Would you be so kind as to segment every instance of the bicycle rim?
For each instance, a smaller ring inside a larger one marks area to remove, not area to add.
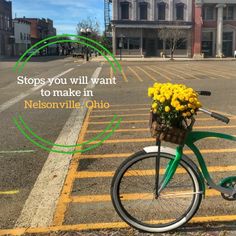
[[[112,187],[112,199],[116,210],[123,220],[137,229],[149,232],[165,232],[179,227],[187,222],[196,212],[201,202],[202,194],[200,191],[199,180],[193,168],[182,160],[176,173],[168,185],[163,191],[158,199],[155,199],[155,163],[156,153],[137,156],[124,162],[124,163],[119,169],[114,177]],[[160,166],[160,183],[162,180],[164,175],[164,171],[168,164],[174,157],[173,155],[161,153]]]

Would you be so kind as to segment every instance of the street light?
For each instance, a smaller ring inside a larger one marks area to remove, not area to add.
[[[80,31],[80,33],[85,35],[87,38],[88,36],[91,32],[91,29],[89,28],[81,28]],[[86,48],[86,61],[89,61],[89,49],[87,45]]]

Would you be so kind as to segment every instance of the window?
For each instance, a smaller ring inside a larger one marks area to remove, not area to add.
[[[129,49],[139,49],[140,47],[140,38],[130,38],[129,41]]]
[[[121,5],[121,18],[122,20],[129,19],[129,3],[127,2],[122,2]]]
[[[214,7],[212,6],[205,6],[203,9],[203,19],[206,20],[213,20],[214,18]]]
[[[181,38],[183,39],[179,39],[176,44],[176,49],[187,49],[187,39],[185,38]]]
[[[182,3],[178,3],[180,4],[176,4],[176,20],[184,20],[184,4]]]
[[[205,56],[212,56],[213,54],[213,32],[203,32],[202,35],[202,54],[203,52]]]
[[[122,38],[122,40],[121,40],[120,36],[118,39],[117,37],[117,49],[120,49],[121,44],[123,46],[122,49],[128,49],[128,42],[127,38]],[[122,43],[120,42],[123,41]]]
[[[233,20],[234,18],[234,7],[232,6],[226,6],[228,7],[224,8],[224,12],[223,17],[224,20]]]
[[[165,20],[165,18],[166,4],[163,2],[162,2],[158,4],[158,20]]]
[[[144,3],[140,3],[139,7],[140,11],[140,20],[147,20],[147,12],[148,8],[147,3],[143,2]]]
[[[20,39],[23,40],[23,35],[24,34],[20,33]]]

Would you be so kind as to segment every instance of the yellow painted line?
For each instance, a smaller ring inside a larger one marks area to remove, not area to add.
[[[70,200],[70,202],[74,203],[78,203],[105,202],[110,202],[111,200],[111,196],[109,195],[87,195],[85,196],[72,196]],[[122,194],[122,200],[126,201],[135,200],[150,200],[154,199],[153,193],[135,193],[131,194]],[[162,193],[164,194],[160,196],[161,199],[166,198],[173,198],[180,197],[187,194],[191,197],[190,192],[188,191],[176,191],[167,193],[169,192]],[[206,197],[210,197],[219,196],[221,195],[220,192],[219,192],[215,190],[207,190],[206,193]]]
[[[97,110],[95,109],[93,112],[93,114],[99,112],[105,113],[106,112],[113,112],[122,111],[120,112],[126,111],[124,112],[129,111],[145,111],[149,112],[150,111],[150,107],[146,107],[148,108],[137,108],[123,109],[112,109],[104,110],[106,109],[99,110],[101,109]]]
[[[113,78],[113,70],[111,66],[110,71],[110,78]]]
[[[86,224],[68,225],[53,226],[49,227],[41,228],[20,228],[12,229],[0,230],[0,234],[1,236],[8,235],[22,235],[27,233],[28,234],[38,234],[54,232],[60,232],[58,231],[65,232],[81,231],[90,230],[108,229],[121,228],[131,228],[124,222],[103,222],[101,223],[90,223]],[[200,216],[192,218],[190,222],[188,224],[204,223],[215,222],[232,222],[236,221],[236,215],[219,215],[215,216]],[[170,219],[168,219],[164,221],[170,221]]]
[[[128,80],[124,72],[124,70],[122,70],[121,75],[122,73],[122,77],[125,82],[128,82]]]
[[[66,179],[63,187],[62,192],[59,198],[54,216],[53,223],[53,225],[62,225],[64,221],[64,219],[68,204],[67,203],[70,196],[77,171],[78,167],[79,164],[78,159],[73,156],[72,161],[70,165]],[[87,113],[80,133],[79,138],[77,143],[82,143],[84,139],[88,126],[91,110],[89,109]],[[76,150],[78,150],[83,147],[79,146]],[[82,155],[79,152],[77,155],[78,158],[78,154]]]
[[[77,172],[76,178],[80,179],[87,178],[100,178],[113,177],[115,173],[114,171],[99,172],[93,171],[79,171],[81,172]],[[124,175],[127,176],[151,176],[155,175],[155,170],[153,169],[154,170],[147,169],[149,170],[133,170],[129,171]],[[219,172],[231,172],[236,170],[236,166],[210,166],[209,165],[208,170],[210,173]],[[176,170],[176,174],[182,174],[186,173],[186,172],[183,168],[179,168]],[[166,169],[160,169],[160,174],[164,174],[165,170]]]
[[[231,125],[233,126],[194,126],[194,130],[199,130],[203,129],[201,130],[217,129],[221,129],[236,128],[236,125]],[[149,132],[150,129],[148,128],[134,128],[130,129],[121,129],[115,130],[115,133],[130,132]],[[103,131],[103,130],[98,129],[100,130],[88,130],[87,133],[99,133]]]
[[[183,70],[180,70],[176,69],[176,67],[171,66],[171,70],[172,70],[185,75],[188,77],[191,77],[197,80],[199,80],[201,79],[189,73],[184,72],[183,69],[184,68],[180,68]]]
[[[169,81],[171,81],[173,80],[164,74],[160,72],[155,70],[149,66],[146,66],[146,68],[156,73],[165,78]]]
[[[149,73],[140,67],[136,66],[136,68],[140,70],[145,74],[151,79],[154,81],[157,81],[157,79],[153,78],[153,76]]]
[[[128,67],[128,68],[136,77],[140,82],[143,82],[143,79],[139,76],[137,72],[129,66]]]
[[[155,67],[157,69],[158,69],[165,72],[166,73],[173,75],[175,79],[177,77],[183,80],[185,80],[187,79],[175,73],[171,72],[168,70],[161,68],[162,67],[152,66]]]
[[[215,67],[214,65],[214,70],[210,69],[209,68],[209,67],[202,65],[201,66],[201,70],[202,68],[202,67],[206,69],[204,70],[208,70],[211,71],[215,73],[216,71],[217,74],[215,75],[218,75],[218,73],[222,73],[222,71],[224,75],[233,76],[235,72],[228,73],[230,72],[228,71],[220,69],[219,71],[218,67]],[[226,79],[231,79],[227,77]]]
[[[0,191],[0,195],[14,195],[19,193],[19,190],[14,190],[10,191]]]
[[[208,69],[210,68],[206,68],[204,71],[204,75],[208,74],[213,75],[219,77],[221,77],[225,79],[228,79],[228,77],[226,77],[218,73],[216,73],[211,70]],[[198,68],[193,70],[201,71],[203,69],[201,68],[202,69]],[[212,79],[216,79],[218,78],[214,78]],[[192,66],[191,68],[193,68]],[[194,68],[196,68],[195,66]]]
[[[131,139],[132,138],[128,139],[121,139],[107,140],[102,143],[107,144],[123,143],[137,143],[148,142],[152,142],[156,140],[155,138],[135,138]],[[94,142],[90,142],[88,145],[96,144],[100,142],[98,141],[92,141]],[[205,138],[208,139],[218,139],[214,137],[208,137],[210,138]],[[231,135],[235,137],[236,137],[236,135]]]
[[[134,153],[110,153],[106,154],[96,154],[82,155],[82,158],[89,158],[87,159],[93,158],[97,159],[104,158],[126,158],[132,155]],[[236,148],[229,149],[229,148],[227,149],[202,149],[200,150],[202,154],[222,153],[232,153],[236,152]],[[193,152],[191,150],[187,150],[183,152],[186,155],[193,154]]]
[[[140,116],[144,116],[148,117],[149,115],[146,113],[142,114],[115,114],[123,117],[129,117]],[[114,115],[94,115],[90,117],[93,118],[103,118],[110,117],[114,117]]]
[[[148,121],[148,118],[145,120],[129,120],[123,121],[120,123],[148,123],[149,119]],[[99,121],[97,122],[93,121],[89,123],[92,124],[108,124],[111,122],[109,121]],[[198,118],[195,120],[200,121],[211,121],[216,119],[213,118]],[[232,117],[230,117],[230,120],[235,120],[236,118],[236,116]],[[146,115],[148,116],[148,114]]]

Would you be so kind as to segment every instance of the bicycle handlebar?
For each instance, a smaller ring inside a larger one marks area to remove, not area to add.
[[[213,112],[212,111],[211,117],[212,117],[221,121],[227,124],[230,122],[230,119],[227,117],[217,113]]]
[[[199,111],[203,112],[209,115],[214,118],[219,120],[227,124],[230,122],[230,119],[227,117],[218,113],[209,111],[209,110],[201,108],[199,108]]]
[[[211,96],[211,92],[209,91],[197,91],[198,94],[204,96]]]

